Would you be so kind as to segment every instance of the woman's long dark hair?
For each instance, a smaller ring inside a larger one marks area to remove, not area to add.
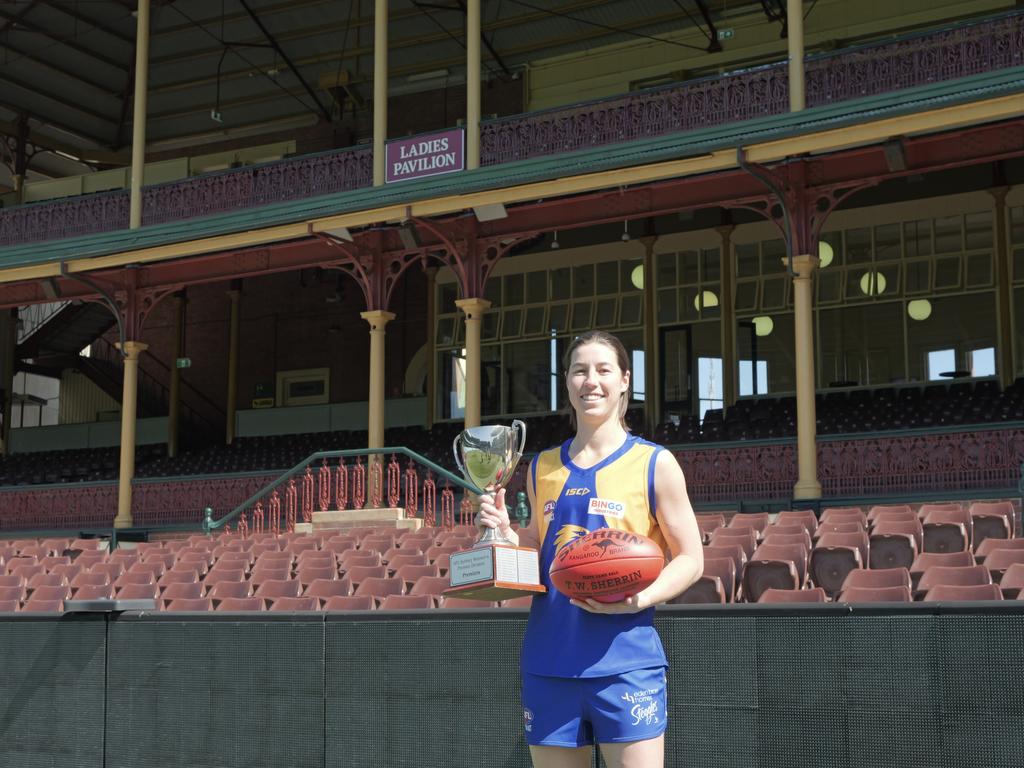
[[[575,337],[565,352],[563,358],[563,366],[567,378],[573,354],[581,346],[592,343],[602,344],[610,348],[615,354],[618,365],[623,374],[630,373],[630,386],[620,395],[619,412],[620,425],[628,432],[629,428],[626,422],[625,415],[629,404],[632,385],[632,379],[629,356],[625,347],[617,337],[609,333],[598,330],[592,330]],[[571,425],[574,431],[577,427],[575,410],[570,406],[569,412]]]

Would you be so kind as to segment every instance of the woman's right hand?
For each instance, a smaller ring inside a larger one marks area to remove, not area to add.
[[[475,520],[476,525],[482,534],[488,529],[496,529],[499,535],[510,539],[511,527],[509,515],[505,503],[506,490],[502,488],[494,495],[484,494],[479,497],[480,509]]]

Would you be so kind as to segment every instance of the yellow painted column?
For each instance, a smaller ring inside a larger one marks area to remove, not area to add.
[[[466,137],[466,169],[478,168],[480,160],[481,75],[481,15],[480,0],[467,0],[466,7],[467,96]]]
[[[385,365],[385,325],[395,318],[396,314],[386,311],[378,310],[360,312],[361,317],[368,322],[370,329],[370,343],[368,417],[368,448],[382,448],[384,444]]]
[[[13,409],[13,392],[15,365],[16,356],[15,351],[17,340],[17,324],[18,312],[16,308],[5,312],[0,327],[2,335],[2,345],[3,355],[0,361],[0,371],[4,377],[0,381],[0,387],[3,391],[0,406],[2,413],[2,430],[0,430],[0,455],[10,455],[11,425]]]
[[[721,344],[724,405],[726,409],[735,404],[738,396],[736,337],[736,316],[734,302],[734,262],[731,238],[734,227],[727,225],[716,228],[721,237],[720,258],[721,295],[720,299],[721,321]]]
[[[181,371],[178,367],[176,361],[182,356],[184,327],[184,298],[181,294],[177,294],[173,297],[174,307],[174,321],[173,364],[170,371],[167,437],[167,452],[169,458],[177,457],[178,449],[180,411],[180,385]]]
[[[456,304],[465,314],[466,381],[466,401],[464,417],[464,428],[479,426],[481,421],[481,335],[483,314],[491,305],[490,301],[480,298],[457,299]]]
[[[427,338],[426,345],[427,349],[426,378],[426,404],[425,425],[428,430],[432,428],[434,423],[436,406],[436,337],[437,310],[436,303],[436,283],[437,267],[426,268],[427,288]]]
[[[1012,265],[1008,240],[1006,198],[1008,187],[999,187],[988,190],[994,199],[994,253],[996,269],[998,340],[998,374],[1002,388],[1012,385],[1016,375],[1016,356],[1013,311]]]
[[[813,335],[812,294],[812,276],[819,263],[817,256],[799,255],[793,257],[794,279],[793,303],[794,307],[797,422],[798,479],[794,489],[794,499],[815,499],[821,497],[821,487],[817,477],[815,385]]]
[[[241,290],[233,288],[227,292],[230,300],[230,316],[227,385],[226,406],[226,436],[225,441],[228,445],[232,444],[235,436],[235,425],[237,405],[237,380],[239,336],[239,315]]]
[[[141,227],[142,211],[142,198],[141,191],[144,178],[146,131],[149,32],[150,26],[150,0],[138,0],[134,98],[132,122],[133,127],[131,172],[130,183],[130,229]]]
[[[382,186],[385,182],[386,145],[388,114],[387,100],[388,91],[388,0],[375,0],[374,23],[374,62],[373,85],[373,164],[374,186]]]
[[[803,110],[805,106],[805,74],[804,57],[805,53],[804,40],[803,7],[802,0],[787,0],[787,31],[788,39],[790,108],[793,112]]]
[[[648,434],[652,434],[661,419],[661,411],[658,351],[658,330],[656,316],[656,296],[654,247],[657,237],[646,236],[639,239],[645,249],[642,267],[642,288],[644,295],[644,365],[645,388],[644,413]]]
[[[114,523],[114,528],[124,528],[133,526],[132,505],[132,489],[131,484],[134,477],[136,428],[137,394],[139,355],[148,348],[147,344],[135,341],[126,341],[123,346],[119,342],[116,346],[125,354],[123,364],[124,368],[121,419],[120,459],[118,503],[118,511]]]

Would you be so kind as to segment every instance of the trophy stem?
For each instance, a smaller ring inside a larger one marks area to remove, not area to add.
[[[512,541],[505,537],[495,528],[487,528],[473,546],[478,547],[506,544],[511,545]]]

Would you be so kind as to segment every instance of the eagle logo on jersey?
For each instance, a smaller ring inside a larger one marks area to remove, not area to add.
[[[557,552],[565,546],[571,543],[575,540],[589,533],[589,530],[581,526],[566,524],[561,527],[558,531],[555,538],[555,552]]]

